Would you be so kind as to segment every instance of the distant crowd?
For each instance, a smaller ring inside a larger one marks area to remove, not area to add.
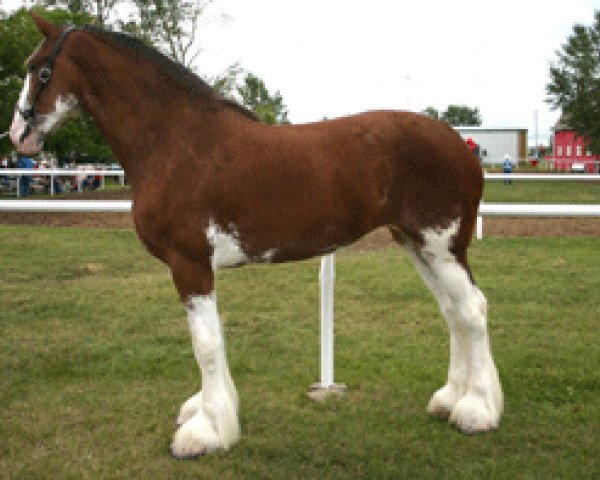
[[[26,197],[34,193],[50,193],[51,189],[51,176],[22,175],[18,177],[6,175],[2,175],[1,171],[5,169],[43,169],[52,167],[49,161],[42,159],[36,159],[26,155],[20,155],[15,157],[5,156],[0,162],[0,194],[15,194],[22,197]],[[101,184],[101,176],[90,176],[80,179],[77,176],[54,176],[54,193],[76,192],[76,191],[88,189],[94,190],[100,188]],[[76,168],[75,162],[64,164],[64,168]]]

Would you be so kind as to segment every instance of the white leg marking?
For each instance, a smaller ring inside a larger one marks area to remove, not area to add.
[[[464,340],[460,332],[456,328],[456,320],[453,315],[452,308],[452,302],[428,265],[411,246],[407,246],[407,250],[413,261],[425,284],[433,294],[446,321],[450,332],[450,359],[448,373],[448,383],[436,392],[429,403],[427,410],[430,414],[445,418],[449,417],[457,401],[466,392],[467,372],[467,359],[464,347]]]
[[[425,271],[422,275],[426,283],[434,285],[432,290],[439,303],[450,330],[450,361],[447,384],[435,393],[428,406],[428,412],[448,418],[460,429],[466,433],[473,433],[490,430],[498,426],[503,407],[502,392],[497,372],[490,349],[487,328],[487,302],[483,294],[471,281],[466,271],[456,260],[450,249],[459,226],[459,221],[455,221],[447,229],[423,231],[424,244],[421,253]]]
[[[179,412],[183,424],[175,434],[171,449],[173,455],[179,458],[192,457],[219,449],[226,449],[239,440],[240,432],[238,417],[238,400],[234,385],[231,379],[226,359],[221,323],[218,314],[214,294],[189,298],[188,317],[195,356],[202,374],[202,391],[187,401]]]

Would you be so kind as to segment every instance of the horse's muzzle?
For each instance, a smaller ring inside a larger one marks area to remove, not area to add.
[[[42,148],[42,140],[38,132],[16,111],[9,132],[9,136],[16,149],[19,153],[32,155],[40,152]]]

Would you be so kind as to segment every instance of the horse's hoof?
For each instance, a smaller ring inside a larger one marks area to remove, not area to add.
[[[467,395],[460,399],[453,410],[449,420],[452,423],[462,432],[469,435],[487,432],[497,428],[499,424],[499,414],[493,412],[486,406],[485,402],[482,398],[472,395]]]
[[[196,460],[201,457],[209,454],[217,452],[219,450],[216,448],[210,448],[206,447],[198,452],[180,452],[176,451],[173,445],[170,446],[170,452],[172,457],[178,460],[185,460],[187,461]]]
[[[193,459],[205,454],[213,452],[219,449],[221,445],[217,434],[210,420],[204,414],[197,414],[178,429],[174,436],[171,446],[171,453],[175,458],[184,459]]]
[[[456,390],[449,385],[446,385],[439,389],[432,397],[427,407],[427,412],[431,415],[445,420],[449,418],[453,409],[459,398],[456,392]]]
[[[173,446],[171,446],[170,451],[172,457],[178,460],[195,460],[202,456],[206,454],[208,452],[202,451],[195,454],[179,454],[174,451]]]

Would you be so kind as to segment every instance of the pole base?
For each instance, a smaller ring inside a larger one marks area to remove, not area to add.
[[[320,383],[316,383],[311,385],[307,394],[311,399],[316,401],[323,402],[329,397],[333,395],[340,396],[344,394],[347,390],[346,384],[342,383],[338,383],[327,386],[324,386]]]

